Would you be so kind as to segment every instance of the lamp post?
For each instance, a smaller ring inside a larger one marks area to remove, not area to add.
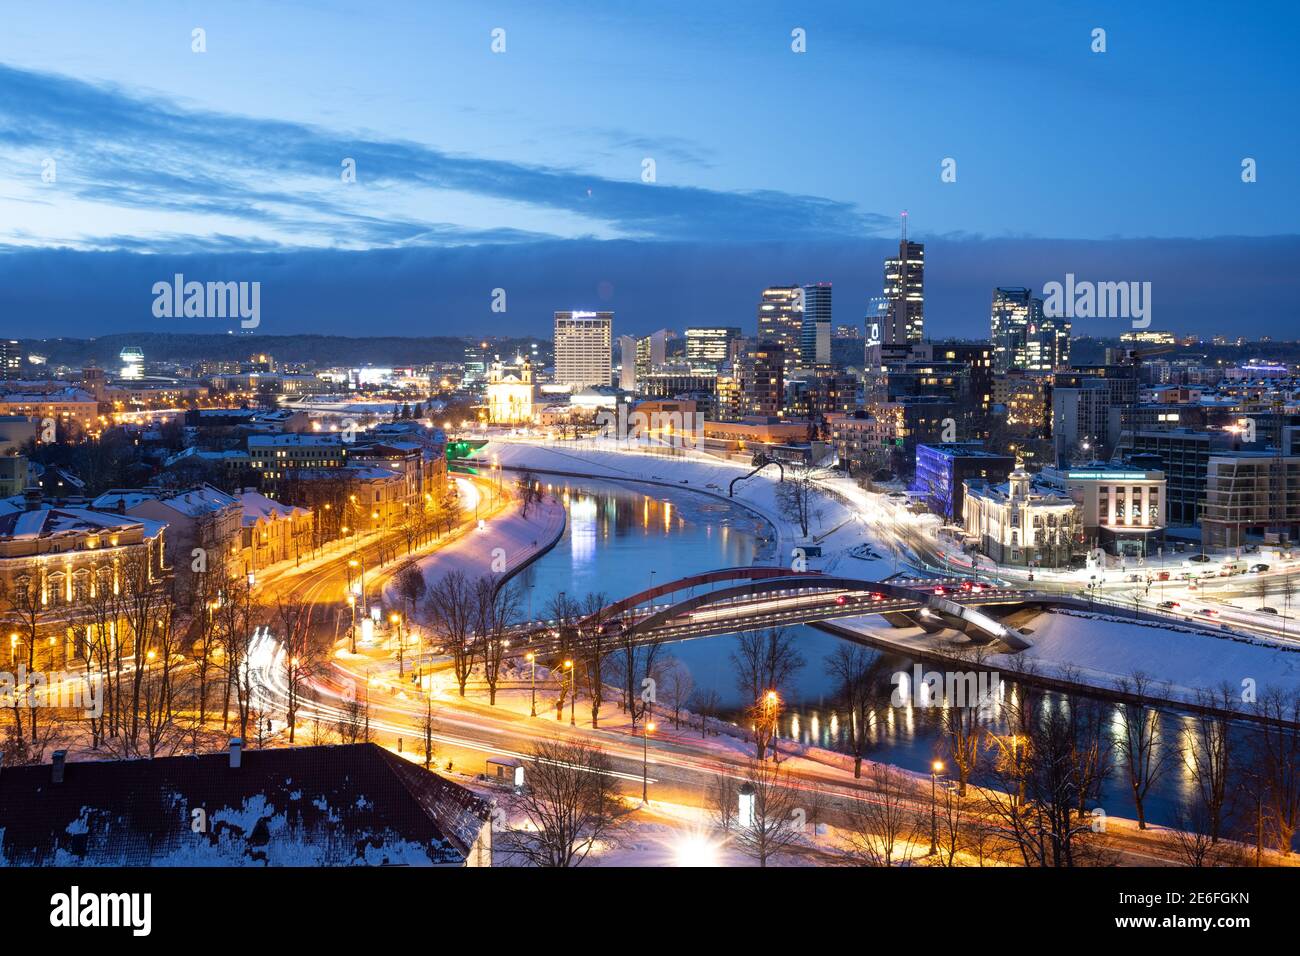
[[[768,690],[764,696],[763,705],[764,722],[770,747],[772,751],[774,761],[777,762],[778,753],[776,745],[776,731],[780,702],[780,697],[776,690]]]
[[[937,851],[937,778],[944,768],[944,764],[936,759],[932,764],[932,803],[931,836],[930,855],[935,855]]]
[[[349,592],[347,599],[351,615],[350,630],[350,652],[356,655],[356,600],[355,595]]]
[[[399,663],[399,677],[403,676],[404,672],[403,664],[404,656],[404,651],[402,639],[402,619],[400,614],[395,612],[390,615],[390,623],[394,625],[397,633],[396,637],[397,639]]]
[[[576,726],[576,667],[571,659],[566,662],[566,667],[569,671],[570,693],[570,722],[571,726]]]
[[[654,731],[655,725],[652,720],[647,720],[643,728],[643,804],[648,803],[648,738],[650,733]]]
[[[536,717],[536,705],[535,672],[536,660],[534,652],[529,651],[526,655],[526,659],[531,668],[530,677],[531,703],[530,716]]]

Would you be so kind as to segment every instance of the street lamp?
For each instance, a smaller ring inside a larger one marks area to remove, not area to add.
[[[643,730],[643,804],[648,803],[648,736],[654,731],[656,726],[651,719],[645,723]]]
[[[403,676],[404,672],[403,662],[404,656],[404,651],[402,637],[402,619],[399,613],[393,612],[390,616],[390,623],[395,626],[397,633],[397,639],[399,663],[399,677]]]
[[[930,855],[937,854],[937,779],[944,769],[944,764],[936,759],[932,764],[931,770],[932,786],[932,810]]]
[[[779,694],[774,689],[766,692],[763,698],[763,719],[768,735],[768,742],[771,747],[774,761],[777,760],[778,753],[776,745],[776,726],[778,718],[780,702]]]
[[[576,726],[576,669],[572,660],[565,660],[565,667],[569,672],[570,696],[570,720],[571,726]]]
[[[531,651],[526,654],[526,660],[530,665],[531,669],[530,676],[531,703],[530,716],[536,717],[535,667],[536,663],[535,654]]]
[[[350,652],[356,655],[356,598],[352,593],[348,593],[347,598],[347,602],[349,606],[351,615],[350,634]]]

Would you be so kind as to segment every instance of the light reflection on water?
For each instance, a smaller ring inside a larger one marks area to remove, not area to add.
[[[560,495],[568,510],[568,524],[562,541],[518,577],[540,611],[559,590],[581,601],[587,593],[602,592],[611,600],[697,572],[754,564],[758,538],[768,530],[749,513],[730,502],[683,490],[635,487],[612,482],[555,479],[548,490]],[[825,671],[825,658],[841,643],[836,637],[809,626],[791,628],[806,663],[785,693],[790,706],[783,716],[780,733],[784,737],[830,749],[846,750],[850,717],[834,707],[832,681]],[[936,756],[942,756],[941,709],[908,705],[887,708],[865,728],[869,757],[924,772]],[[1147,798],[1149,820],[1173,824],[1179,807],[1195,790],[1190,751],[1196,744],[1194,717],[1164,712],[1158,730],[1158,747],[1173,748],[1168,771]],[[730,657],[736,642],[733,636],[666,644],[661,652],[685,663],[697,689],[714,689],[734,716],[743,708]],[[1102,804],[1111,815],[1134,816],[1133,803],[1123,768],[1117,765],[1104,786]],[[1004,734],[1006,706],[1014,706],[1020,692],[1014,683],[1003,680],[1001,699],[987,716],[987,728]],[[1067,712],[1072,703],[1068,695],[1046,693],[1041,704]],[[1107,721],[1114,747],[1123,730],[1117,704]],[[912,673],[912,660],[891,656],[888,670]]]

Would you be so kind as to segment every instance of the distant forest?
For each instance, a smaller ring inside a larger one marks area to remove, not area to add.
[[[322,367],[359,365],[402,366],[439,362],[463,362],[466,347],[473,340],[453,337],[402,337],[398,336],[352,337],[329,335],[175,334],[140,332],[111,334],[91,339],[62,338],[21,340],[23,352],[44,355],[50,365],[117,367],[122,349],[129,346],[142,348],[146,362],[245,361],[255,353],[267,353],[277,362],[307,363]],[[527,350],[534,341],[544,342],[543,352],[549,356],[549,342],[531,338],[496,340],[489,349],[507,358],[518,349]]]

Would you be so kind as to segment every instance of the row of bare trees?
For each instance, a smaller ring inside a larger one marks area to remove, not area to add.
[[[35,588],[14,588],[4,595],[7,616],[22,649],[27,682],[8,696],[9,725],[4,738],[5,757],[16,762],[38,762],[53,741],[78,742],[122,756],[157,756],[221,743],[234,725],[245,740],[262,739],[271,717],[257,699],[252,651],[260,629],[270,628],[283,638],[289,738],[292,743],[303,685],[324,652],[313,636],[311,606],[283,597],[270,604],[259,597],[246,579],[219,566],[184,576],[160,575],[145,554],[128,556],[93,581],[75,604],[50,606]],[[39,683],[55,681],[60,673],[83,694],[76,706],[53,706],[38,694]],[[215,730],[219,711],[221,732]]]
[[[1022,682],[1000,702],[1002,733],[991,728],[993,713],[987,706],[943,706],[933,712],[948,780],[940,813],[963,817],[964,828],[977,833],[976,854],[982,860],[990,846],[1012,847],[1018,863],[1036,866],[1075,866],[1105,859],[1105,815],[1101,807],[1102,786],[1113,778],[1133,799],[1139,830],[1147,830],[1150,796],[1177,771],[1188,779],[1172,831],[1178,855],[1194,866],[1227,861],[1237,856],[1243,843],[1254,843],[1257,857],[1265,847],[1291,853],[1300,816],[1300,695],[1271,689],[1246,703],[1240,690],[1227,684],[1199,693],[1194,713],[1179,720],[1160,708],[1171,692],[1140,671],[1119,682],[1120,701],[1111,702],[1085,697],[1062,698]],[[868,749],[868,729],[884,718],[891,700],[881,656],[857,647],[842,646],[827,659],[827,671],[836,679],[846,746],[859,778]]]

